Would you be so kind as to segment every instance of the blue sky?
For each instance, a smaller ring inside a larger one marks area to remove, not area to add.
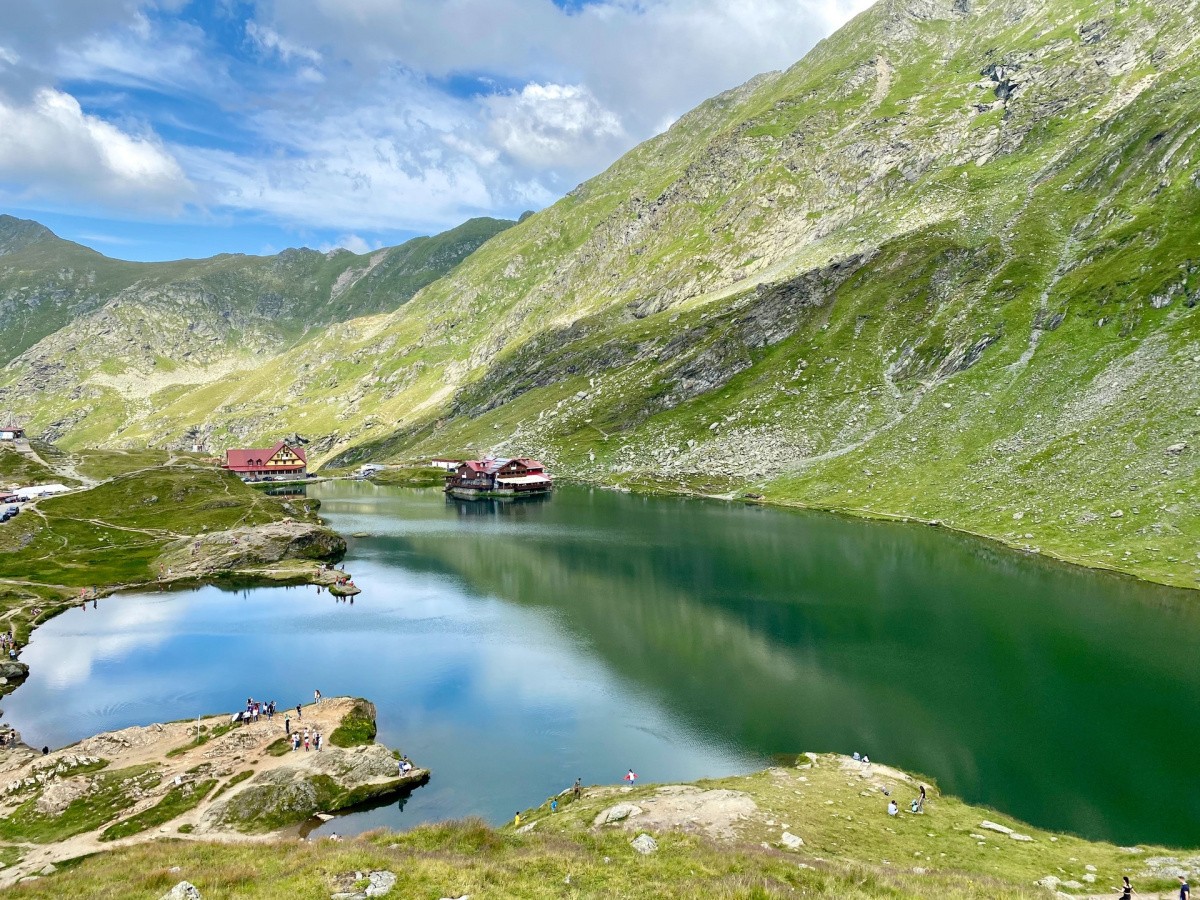
[[[69,238],[121,259],[167,259],[225,252],[270,253],[296,245],[364,251],[454,226],[472,215],[512,216],[550,203],[707,97],[767,70],[790,66],[818,40],[867,5],[865,0],[397,0],[41,0],[6,4],[0,38],[0,212],[36,219]]]

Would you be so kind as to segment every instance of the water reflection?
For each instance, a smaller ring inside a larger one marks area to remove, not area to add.
[[[1194,654],[1200,629],[1198,596],[1053,564],[933,530],[698,501],[654,499],[567,487],[543,502],[446,501],[441,492],[378,488],[366,482],[309,485],[326,515],[349,539],[347,566],[364,592],[354,608],[308,589],[257,589],[244,596],[207,588],[183,594],[120,598],[98,612],[73,612],[38,632],[28,652],[34,675],[6,704],[12,720],[35,742],[63,743],[102,728],[226,709],[251,693],[286,704],[322,692],[368,695],[380,708],[382,738],[434,770],[434,780],[407,800],[332,824],[337,831],[479,813],[499,822],[575,780],[615,782],[630,765],[650,780],[686,779],[757,768],[778,752],[853,750],[934,776],[943,788],[1041,824],[1121,841],[1200,842],[1200,815],[1183,796],[1200,727],[1179,714],[1197,701],[1200,676],[1177,662]]]

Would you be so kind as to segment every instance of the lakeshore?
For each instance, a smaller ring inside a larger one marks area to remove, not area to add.
[[[1193,878],[1200,869],[1200,855],[1150,846],[1116,846],[1044,831],[941,793],[934,783],[891,767],[833,754],[807,753],[759,772],[728,779],[663,784],[568,786],[499,829],[474,820],[423,825],[404,833],[384,830],[353,838],[248,837],[210,834],[154,834],[111,842],[106,852],[44,862],[55,849],[2,848],[10,864],[2,873],[14,897],[159,897],[182,881],[195,886],[203,900],[323,897],[362,890],[368,882],[387,886],[373,896],[490,897],[775,897],[795,894],[823,898],[1073,898],[1113,897],[1123,875],[1131,877],[1140,897],[1173,897],[1179,874]],[[923,786],[928,797],[918,812],[911,806]],[[899,800],[896,814],[888,814],[889,800]]]

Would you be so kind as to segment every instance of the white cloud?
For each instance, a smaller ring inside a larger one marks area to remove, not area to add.
[[[588,88],[580,85],[541,84],[529,83],[521,91],[492,97],[485,101],[490,115],[489,132],[499,146],[511,157],[532,168],[551,168],[565,166],[575,169],[595,166],[611,159],[629,139],[616,114],[602,106]]]
[[[326,253],[338,249],[345,249],[360,256],[381,248],[379,241],[371,242],[356,234],[343,234],[332,242],[322,244],[318,248],[321,252]]]
[[[84,199],[140,209],[177,209],[191,195],[191,187],[179,164],[155,136],[130,134],[97,117],[84,114],[76,98],[66,93],[48,88],[37,91],[30,104],[22,106],[0,98],[0,180],[17,186],[17,198]]]
[[[289,40],[270,27],[251,21],[246,24],[246,33],[249,39],[262,50],[268,53],[275,53],[285,62],[300,60],[313,64],[319,64],[322,60],[321,54],[313,49],[301,45]]]
[[[406,104],[395,106],[378,102],[316,117],[291,110],[267,113],[252,123],[261,136],[262,150],[252,155],[208,148],[177,148],[183,162],[214,206],[264,213],[290,224],[356,230],[439,227],[495,207],[495,199],[477,164],[447,147],[441,137],[461,121],[461,113],[431,107],[417,85],[408,85]]]
[[[785,67],[870,0],[597,0],[567,12],[547,0],[230,0],[218,7],[222,25],[205,32],[204,16],[175,17],[188,0],[41,0],[7,9],[0,63],[0,186],[0,198],[77,199],[117,209],[179,209],[184,201],[210,213],[248,214],[276,224],[341,232],[348,246],[372,230],[441,229],[476,214],[510,214],[547,204],[706,98],[768,69]]]

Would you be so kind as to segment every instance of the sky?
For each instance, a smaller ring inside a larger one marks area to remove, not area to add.
[[[511,218],[546,206],[702,101],[761,72],[785,68],[870,2],[856,0],[0,0],[0,212],[41,221],[61,235],[118,258],[150,260],[208,256],[218,252],[273,253],[292,245],[363,252],[452,227],[478,214]]]

